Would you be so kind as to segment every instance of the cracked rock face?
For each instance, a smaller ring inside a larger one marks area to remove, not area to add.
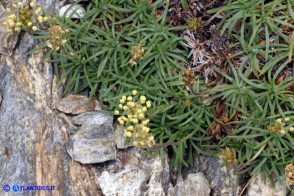
[[[209,196],[210,194],[211,188],[210,190],[209,182],[206,178],[203,173],[197,173],[195,174],[188,174],[187,179],[183,180],[182,178],[179,178],[176,185],[168,190],[168,196],[185,196],[189,195],[198,196]]]
[[[83,164],[87,164],[100,163],[110,160],[114,160],[116,157],[116,148],[115,143],[113,140],[113,133],[111,125],[90,125],[88,126],[84,126],[79,129],[72,137],[71,135],[70,141],[67,145],[67,150],[72,159],[79,162]]]
[[[87,113],[86,113],[79,115],[75,117],[73,117],[73,123],[76,125],[90,125],[92,124],[97,125],[101,125],[105,124],[112,125],[113,123],[113,117],[104,114],[99,112],[89,112]]]
[[[222,161],[220,158],[216,157],[208,157],[200,155],[196,156],[195,165],[192,171],[200,172],[204,173],[206,177],[210,183],[210,187],[212,188],[214,196],[215,195],[237,195],[241,188],[240,189],[239,182],[239,178],[235,173],[234,175],[234,170],[230,165],[226,165],[222,166]]]
[[[172,186],[169,179],[169,166],[167,162],[167,158],[163,164],[159,156],[151,159],[140,155],[138,150],[134,149],[129,149],[126,151],[119,151],[125,153],[117,157],[122,160],[118,162],[120,163],[106,165],[108,167],[101,173],[97,179],[97,181],[104,195],[115,195],[120,196],[129,195],[159,196],[163,196],[167,195],[168,188]],[[110,167],[112,165],[115,167]]]
[[[54,112],[52,106],[52,84],[53,78],[51,65],[44,61],[44,55],[41,51],[31,55],[26,54],[35,47],[35,43],[30,34],[25,31],[17,35],[6,33],[0,24],[0,90],[2,99],[0,107],[0,142],[1,146],[0,151],[0,182],[10,185],[14,184],[25,185],[51,185],[56,187],[53,195],[73,195],[77,193],[84,195],[88,194],[93,195],[101,195],[98,185],[92,180],[95,173],[88,168],[83,167],[78,163],[72,161],[66,150],[65,145],[68,140],[68,132],[67,128],[58,116]],[[38,0],[37,4],[46,10],[54,11],[60,0]],[[8,15],[4,11],[7,5],[18,1],[0,1],[0,21],[1,25]],[[25,192],[28,196],[37,194],[35,192]],[[0,195],[3,193],[1,187]]]
[[[116,148],[114,140],[114,134],[112,125],[113,121],[113,117],[97,112],[91,112],[89,113],[82,114],[73,118],[74,124],[82,125],[75,134],[70,137],[70,140],[67,145],[67,150],[72,159],[79,162],[83,164],[87,164],[100,163],[110,160],[114,160],[116,157]]]
[[[273,188],[268,180],[265,184],[261,177],[261,175],[258,175],[257,177],[252,180],[248,187],[247,194],[249,196],[254,196],[258,195],[263,196],[268,196],[275,195],[280,196],[287,195],[285,190],[280,185],[276,183],[276,187],[274,188]]]
[[[159,157],[158,156],[146,162],[146,163],[148,166],[148,173],[150,173],[150,177],[149,182],[147,185],[147,189],[145,193],[145,195],[148,195],[165,196],[168,189],[168,188],[172,186],[169,179],[169,166],[167,162],[167,157],[165,157],[165,161],[163,164]]]
[[[98,178],[98,182],[101,188],[104,195],[107,196],[112,196],[116,195],[123,196],[140,196],[144,190],[145,188],[146,181],[148,180],[149,176],[144,170],[139,168],[138,166],[130,165],[123,170],[117,173],[109,173],[108,171],[104,171],[100,177]]]

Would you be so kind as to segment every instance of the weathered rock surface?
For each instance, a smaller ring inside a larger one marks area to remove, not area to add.
[[[203,173],[197,173],[193,174],[188,174],[187,179],[183,180],[181,177],[179,178],[178,179],[176,186],[169,189],[168,192],[168,196],[185,196],[189,195],[198,196],[209,196],[211,191],[210,188],[208,180],[206,178]]]
[[[4,195],[2,188],[3,184],[14,185],[12,184],[27,185],[43,185],[56,186],[54,193],[36,192],[26,192],[25,195],[81,195],[101,195],[99,188],[93,178],[95,171],[91,169],[91,166],[85,167],[78,163],[72,161],[66,150],[65,145],[68,140],[68,135],[67,128],[62,121],[55,113],[52,109],[52,68],[50,64],[44,62],[44,56],[41,52],[31,55],[26,54],[34,47],[35,43],[28,33],[22,33],[17,36],[5,33],[0,24],[0,38],[1,42],[0,47],[0,91],[2,95],[2,103],[0,107],[0,142],[1,146],[0,151],[0,180],[1,184],[0,195]],[[59,0],[41,0],[36,3],[46,10],[55,10]],[[0,1],[0,19],[1,25],[4,19],[3,10],[6,5],[18,1]]]
[[[110,164],[106,164],[103,168],[102,172],[97,179],[97,181],[104,195],[113,195],[122,196],[127,194],[127,191],[131,193],[128,195],[140,195],[151,196],[155,195],[157,196],[163,195],[161,196],[167,195],[167,190],[172,186],[169,179],[169,166],[167,162],[167,158],[162,164],[160,157],[150,158],[142,155],[138,149],[130,148],[126,150],[122,150],[118,151],[117,161]],[[135,179],[139,184],[134,185],[132,191],[130,184],[133,184]],[[139,177],[139,176],[143,174],[143,178]],[[120,183],[124,181],[127,183]],[[116,188],[110,188],[111,186]],[[130,175],[126,173],[131,173]]]
[[[114,160],[116,157],[116,148],[115,144],[113,140],[113,133],[112,126],[108,124],[101,124],[103,125],[95,124],[88,125],[83,125],[74,135],[70,137],[70,140],[67,145],[67,150],[72,159],[79,162],[83,164],[99,163],[104,162],[110,160]]]
[[[8,184],[31,185],[53,185],[57,187],[53,194],[60,195],[72,195],[77,192],[90,192],[99,194],[98,186],[93,185],[91,178],[91,172],[77,164],[72,164],[71,159],[66,152],[65,145],[68,139],[68,134],[66,128],[58,117],[53,112],[51,108],[51,92],[47,90],[51,88],[52,71],[50,65],[42,62],[42,54],[37,54],[30,57],[26,57],[16,53],[14,59],[6,56],[1,56],[0,67],[0,90],[3,98],[0,110],[0,142],[2,147],[1,151],[0,162],[1,166],[0,171],[0,181]],[[32,191],[26,195],[35,195]],[[19,49],[15,52],[21,52]],[[20,43],[23,48],[25,47]]]
[[[150,160],[145,161],[145,164],[139,164],[142,165],[146,165],[148,169],[147,170],[150,175],[150,177],[149,181],[147,185],[147,189],[144,194],[145,195],[152,196],[150,195],[162,196],[166,195],[168,188],[172,186],[170,182],[169,175],[169,166],[167,162],[167,157],[165,157],[165,161],[163,164],[159,156],[156,157]]]
[[[77,125],[101,125],[105,124],[112,125],[113,123],[113,117],[110,116],[99,112],[90,112],[86,113],[73,117],[73,123]]]
[[[226,195],[231,196],[238,195],[239,190],[240,192],[239,180],[238,176],[234,174],[234,169],[232,166],[228,165],[220,166],[222,165],[222,161],[220,158],[216,157],[205,157],[207,156],[198,155],[197,157],[196,155],[195,165],[193,169],[190,171],[196,172],[200,172],[204,173],[210,184],[210,186],[213,191],[213,195]]]
[[[113,123],[113,117],[108,115],[103,114],[98,112],[87,112],[89,113],[84,113],[77,116],[73,117],[73,123],[81,126],[74,135],[70,136],[70,140],[67,144],[67,150],[72,159],[84,164],[101,163],[107,161],[116,159],[116,148],[114,140]]]
[[[96,99],[89,101],[89,98],[85,96],[79,95],[70,95],[60,100],[56,105],[56,109],[57,109],[62,112],[68,114],[73,114],[75,115],[83,113],[88,112],[95,110],[101,110],[101,108],[98,101]]]
[[[287,190],[283,188],[280,184],[276,183],[275,182],[275,187],[272,187],[269,181],[265,184],[262,179],[260,175],[257,176],[257,177],[252,180],[248,187],[247,191],[247,195],[250,196],[254,196],[258,195],[263,196],[282,196],[287,195]]]
[[[100,177],[98,178],[98,182],[104,195],[107,196],[115,196],[113,195],[122,196],[140,196],[145,189],[146,189],[145,185],[147,180],[148,180],[149,176],[145,171],[137,166],[131,165],[129,165],[123,170],[117,173],[109,173],[108,171],[104,171]]]

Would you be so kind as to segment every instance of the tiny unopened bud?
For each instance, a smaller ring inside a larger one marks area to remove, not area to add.
[[[37,14],[41,13],[42,10],[40,6],[35,12],[35,14]]]
[[[145,96],[141,96],[140,99],[140,103],[143,104],[146,102],[146,97]]]
[[[39,23],[42,23],[43,22],[43,18],[44,17],[40,16],[38,18]]]
[[[146,102],[146,107],[149,108],[151,107],[151,102],[149,101]]]
[[[14,20],[16,19],[16,15],[14,14],[11,15],[7,18]]]
[[[144,114],[140,113],[139,116],[140,119],[144,119],[145,115],[144,117]]]
[[[150,136],[149,139],[150,141],[154,141],[154,136]]]
[[[124,121],[123,120],[119,120],[119,124],[122,125],[124,125]]]
[[[132,133],[128,131],[127,133],[126,131],[126,136],[129,137],[133,136],[132,135]]]
[[[281,119],[277,119],[276,121],[277,123],[281,123]]]
[[[133,100],[132,99],[132,96],[128,96],[127,99],[129,101]]]
[[[132,93],[134,96],[137,94],[137,90],[133,90]]]
[[[138,119],[134,118],[133,118],[132,122],[135,124],[138,124]]]
[[[129,126],[128,128],[127,126],[127,130],[132,131],[134,130],[134,127],[133,126]]]
[[[10,18],[8,21],[8,22],[11,27],[14,27],[15,25],[14,20],[13,22]]]

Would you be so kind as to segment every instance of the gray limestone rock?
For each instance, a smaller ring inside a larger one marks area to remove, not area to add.
[[[43,53],[37,53],[31,56],[21,54],[27,49],[24,43],[28,43],[28,36],[23,36],[19,44],[22,48],[16,49],[13,58],[5,55],[1,57],[0,64],[0,91],[2,95],[2,103],[0,109],[0,142],[2,147],[0,150],[0,174],[0,181],[9,184],[15,183],[21,185],[49,185],[56,186],[54,195],[72,195],[78,192],[82,193],[90,192],[94,195],[100,194],[99,190],[91,178],[94,173],[83,168],[78,164],[72,162],[66,150],[65,145],[68,140],[68,132],[66,127],[58,116],[54,112],[51,107],[51,92],[47,89],[51,89],[52,75],[51,65],[42,61]],[[35,195],[35,192],[27,192],[26,195]]]
[[[147,189],[144,194],[144,195],[149,196],[153,195],[160,196],[165,196],[168,189],[171,185],[169,178],[169,166],[167,162],[167,157],[166,155],[165,160],[162,164],[162,162],[159,156],[156,157],[150,160],[147,160],[146,165],[147,166],[148,164],[148,168],[147,170],[149,174],[150,172],[150,177],[149,181],[147,185]]]
[[[194,167],[191,171],[196,172],[200,172],[204,173],[209,182],[214,195],[220,195],[233,196],[238,195],[238,194],[241,189],[239,185],[239,178],[235,173],[234,175],[234,170],[233,166],[227,165],[221,166],[223,162],[220,158],[216,157],[211,157],[207,156],[197,155],[196,158],[195,162]]]
[[[71,159],[66,150],[65,145],[69,138],[67,128],[52,107],[52,86],[53,76],[52,66],[48,63],[44,62],[44,56],[43,52],[38,52],[32,55],[26,53],[35,47],[35,42],[29,33],[23,32],[16,36],[5,33],[0,26],[0,91],[2,95],[2,103],[0,107],[0,142],[1,146],[0,151],[0,182],[11,185],[13,184],[26,185],[49,185],[55,186],[55,191],[47,195],[74,195],[78,193],[81,195],[101,195],[99,188],[93,178],[96,174],[94,169],[91,171],[91,166],[85,167]],[[38,0],[37,4],[46,10],[54,11],[60,0]],[[7,5],[17,1],[4,0],[0,2],[0,22],[1,25],[6,16],[3,12]],[[26,195],[47,194],[27,191]],[[0,195],[4,194],[1,186]]]
[[[73,123],[76,125],[89,125],[93,124],[98,125],[108,124],[111,125],[113,124],[113,117],[99,112],[87,112],[89,113],[84,113],[74,117],[73,119]]]
[[[256,178],[252,179],[252,180],[249,185],[247,191],[247,195],[250,196],[254,196],[258,195],[263,196],[272,196],[270,195],[277,196],[286,196],[287,194],[287,190],[286,186],[284,187],[280,186],[282,185],[278,183],[275,183],[275,187],[272,187],[269,181],[268,180],[265,184],[261,177],[261,175],[258,175]]]
[[[168,192],[168,196],[186,196],[190,195],[197,196],[209,196],[211,191],[209,184],[209,182],[206,178],[203,173],[196,173],[194,174],[188,174],[187,179],[183,180],[180,176],[180,178],[178,178],[177,184],[173,187],[169,188]]]
[[[142,195],[142,194],[145,189],[146,181],[148,180],[149,176],[146,171],[134,165],[129,165],[124,168],[126,169],[116,173],[111,173],[107,171],[104,171],[98,178],[98,182],[104,195],[107,196],[138,196]]]
[[[84,164],[101,163],[110,160],[114,160],[116,157],[116,148],[115,144],[113,140],[113,132],[111,124],[90,124],[88,125],[83,125],[74,135],[70,137],[70,141],[67,145],[67,150],[72,159],[81,163]]]

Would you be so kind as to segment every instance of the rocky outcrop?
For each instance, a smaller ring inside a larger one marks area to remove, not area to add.
[[[70,140],[67,145],[67,150],[72,159],[79,162],[83,164],[88,164],[101,163],[107,161],[116,159],[116,148],[114,140],[114,134],[112,126],[113,122],[112,117],[98,112],[92,112],[88,113],[82,114],[73,118],[74,124],[82,126],[78,130],[74,135],[70,136]]]
[[[256,178],[252,179],[248,187],[247,194],[248,196],[265,195],[263,196],[272,195],[278,195],[280,196],[287,195],[287,190],[277,183],[276,183],[274,188],[268,180],[265,184],[264,181],[262,179],[261,175],[258,175]]]
[[[43,52],[38,52],[31,55],[26,54],[38,44],[33,40],[30,32],[24,32],[12,34],[7,34],[0,24],[0,144],[1,144],[0,153],[0,186],[16,184],[23,185],[56,186],[54,192],[24,192],[25,195],[124,195],[137,195],[155,196],[206,195],[239,195],[241,188],[239,177],[234,174],[234,168],[230,166],[222,166],[221,160],[216,157],[205,157],[198,154],[195,158],[195,165],[187,171],[187,175],[183,178],[179,177],[174,187],[171,183],[167,155],[162,161],[158,156],[154,158],[147,158],[141,155],[139,151],[126,143],[126,139],[123,135],[123,128],[117,125],[113,126],[113,117],[99,112],[101,106],[97,100],[90,100],[85,96],[70,95],[64,98],[61,97],[61,90],[56,87],[52,68],[50,64],[45,62]],[[270,184],[264,185],[259,178],[251,182],[247,189],[247,195],[265,195],[269,194],[278,195],[284,194],[279,187],[270,190]],[[49,0],[41,0],[35,2],[46,11],[53,12],[69,1]],[[5,0],[0,2],[0,23],[7,19],[7,15],[4,11],[6,6],[16,1]],[[1,187],[0,187],[0,195],[5,195]]]
[[[185,196],[189,195],[198,196],[209,196],[211,191],[210,188],[208,180],[206,178],[203,173],[197,173],[195,174],[188,174],[187,179],[183,180],[182,178],[179,178],[175,187],[170,188],[168,191],[168,196]]]
[[[52,92],[57,90],[52,88],[52,84],[53,78],[51,65],[45,62],[43,53],[39,52],[32,55],[26,55],[36,44],[29,33],[11,34],[7,34],[1,26],[0,29],[0,92],[2,99],[0,109],[0,142],[1,146],[0,151],[0,179],[1,185],[0,195],[3,195],[2,185],[11,185],[15,184],[22,185],[42,185],[55,186],[54,195],[74,195],[79,192],[82,195],[102,195],[96,183],[92,180],[95,173],[91,167],[83,166],[77,162],[73,162],[66,150],[65,145],[69,138],[66,124],[62,120],[53,109],[52,104]],[[54,11],[60,1],[50,0],[41,0],[36,2],[45,9]],[[0,1],[0,24],[7,16],[4,9],[8,3],[12,3],[12,1]],[[50,193],[28,191],[24,195],[49,195]]]
[[[107,196],[119,195],[123,196],[127,196],[131,195],[134,196],[138,196],[142,195],[143,190],[144,192],[146,181],[148,180],[149,176],[143,169],[141,169],[137,166],[129,165],[123,170],[117,173],[113,174],[106,171],[105,170],[99,178],[98,177],[98,182],[101,188],[104,195]]]
[[[209,157],[201,155],[197,155],[195,160],[195,164],[192,170],[193,171],[200,172],[204,173],[209,182],[212,189],[213,195],[238,195],[241,189],[240,185],[243,184],[239,182],[239,178],[235,173],[234,167],[233,166],[228,164],[224,164],[220,158],[218,157]]]

